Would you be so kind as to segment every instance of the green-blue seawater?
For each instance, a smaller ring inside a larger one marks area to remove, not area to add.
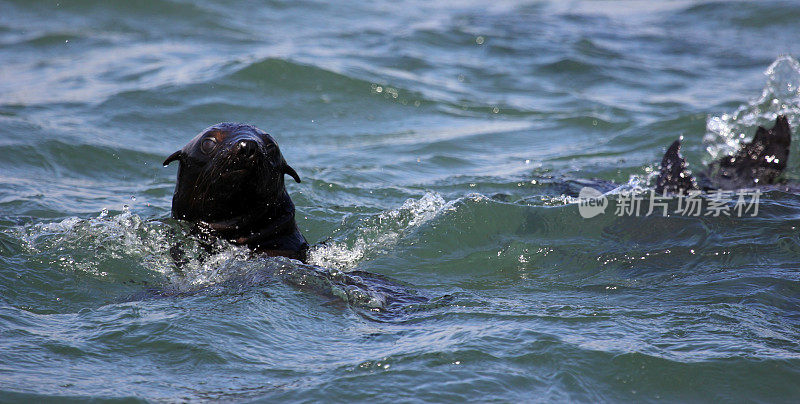
[[[775,190],[763,193],[757,216],[618,216],[611,212],[583,219],[574,198],[585,184],[618,184],[607,196],[613,202],[621,189],[651,190],[664,148],[682,135],[684,155],[695,170],[749,140],[758,125],[771,126],[777,114],[787,114],[796,135],[800,133],[800,1],[345,1],[165,0],[141,1],[61,0],[0,0],[0,402],[84,401],[167,402],[800,402],[800,194]],[[223,121],[249,122],[272,134],[304,182],[287,181],[300,229],[313,246],[310,264],[253,255],[223,242],[209,252],[193,243],[186,226],[169,218],[177,165],[163,168],[161,162],[205,127]],[[800,136],[795,136],[786,179],[800,181]],[[189,244],[190,263],[178,269],[168,251],[178,242]]]

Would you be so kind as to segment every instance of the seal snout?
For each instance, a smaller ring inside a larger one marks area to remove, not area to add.
[[[238,157],[243,158],[250,159],[254,157],[259,147],[257,142],[253,140],[249,139],[242,139],[237,142],[234,148],[235,153]]]

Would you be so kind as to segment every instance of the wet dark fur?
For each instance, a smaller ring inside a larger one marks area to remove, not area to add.
[[[305,261],[309,245],[297,227],[295,220],[295,207],[285,188],[284,175],[288,174],[299,183],[301,178],[286,162],[273,138],[259,129],[250,125],[234,123],[220,123],[201,132],[182,149],[174,153],[164,161],[165,166],[174,161],[179,161],[178,177],[172,204],[172,216],[177,219],[193,222],[201,233],[225,239],[240,245],[245,245],[258,252],[289,257]],[[213,143],[214,147],[204,149],[204,141],[208,145]]]
[[[777,117],[774,126],[768,130],[759,126],[752,141],[743,145],[737,153],[712,162],[704,172],[698,173],[696,180],[680,153],[680,140],[676,141],[669,147],[662,160],[659,176],[656,182],[656,193],[683,194],[690,190],[712,190],[717,189],[730,190],[760,187],[777,184],[781,181],[781,176],[787,165],[791,140],[791,130],[786,117],[782,115]]]

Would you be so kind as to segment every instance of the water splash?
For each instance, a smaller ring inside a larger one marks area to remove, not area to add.
[[[110,276],[107,272],[100,269],[103,260],[118,260],[128,257],[136,256],[146,258],[161,254],[164,249],[162,241],[166,239],[165,228],[143,220],[126,206],[119,214],[110,214],[105,208],[96,218],[84,219],[73,217],[54,223],[40,223],[15,229],[15,236],[21,240],[23,248],[31,255],[43,260],[53,260],[56,267],[66,271],[82,271],[96,276],[105,277]]]
[[[313,247],[309,254],[309,262],[319,266],[336,268],[344,270],[353,268],[362,260],[369,255],[382,251],[398,243],[403,237],[434,217],[448,205],[441,195],[429,192],[419,199],[407,199],[400,208],[383,212],[375,216],[365,219],[357,226],[355,231],[339,230],[343,233],[340,240],[333,240]]]
[[[741,106],[733,113],[709,117],[707,124],[707,133],[703,140],[711,160],[715,160],[723,156],[733,154],[740,148],[740,144],[751,140],[755,131],[755,127],[761,125],[770,128],[778,115],[786,115],[795,134],[800,123],[800,62],[787,54],[776,59],[764,73],[767,78],[767,82],[759,97]],[[800,167],[800,160],[796,157],[790,159],[788,172],[797,172]],[[797,155],[800,150],[799,142],[793,142],[791,154]]]
[[[160,278],[155,284],[123,300],[136,300],[201,293],[225,293],[280,282],[338,300],[355,307],[382,312],[397,307],[428,301],[396,282],[371,274],[358,272],[346,273],[334,268],[305,264],[289,258],[254,255],[248,248],[217,240],[209,249],[191,236],[177,223],[155,219],[145,220],[125,207],[120,213],[113,213],[103,210],[96,217],[85,219],[74,217],[51,223],[41,223],[15,228],[11,235],[19,240],[26,259],[40,262],[51,268],[66,272],[79,272],[113,282],[150,279],[154,276]],[[361,237],[353,251],[337,244],[325,246],[336,254],[364,255],[367,250],[395,243],[408,231],[431,219],[445,203],[439,195],[429,194],[418,200],[410,200],[398,209],[385,212],[374,218],[374,224],[356,232]],[[186,261],[177,266],[170,250],[179,245]]]
[[[132,212],[125,206],[121,212],[113,214],[104,209],[97,217],[85,219],[74,217],[53,223],[42,223],[21,227],[14,230],[30,260],[39,260],[63,271],[76,271],[111,280],[129,280],[126,278],[145,278],[155,275],[165,278],[171,286],[180,290],[186,290],[223,281],[229,278],[249,256],[248,249],[221,242],[213,246],[212,253],[208,253],[197,241],[184,235],[185,231],[177,224],[154,219],[147,220]],[[177,268],[169,250],[179,243],[189,259],[183,266]]]

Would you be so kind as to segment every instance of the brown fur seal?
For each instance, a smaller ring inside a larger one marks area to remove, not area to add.
[[[287,174],[299,183],[300,179],[296,171],[287,164],[275,140],[268,134],[254,126],[236,123],[221,123],[205,129],[180,150],[169,156],[164,162],[165,167],[175,160],[180,162],[172,206],[172,218],[194,222],[205,233],[228,240],[236,244],[245,245],[257,252],[288,257],[305,261],[309,246],[295,223],[295,207],[285,188],[283,175]]]

